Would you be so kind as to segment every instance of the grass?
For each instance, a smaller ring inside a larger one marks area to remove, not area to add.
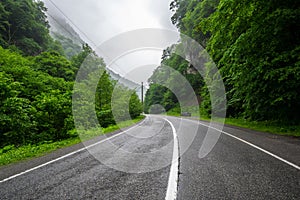
[[[232,125],[238,127],[246,128],[252,130],[263,132],[271,133],[272,134],[288,136],[300,137],[300,125],[287,125],[283,124],[273,121],[250,121],[245,119],[237,118],[226,118],[225,120],[225,124],[230,125]],[[210,121],[210,118],[206,117],[201,117],[198,119],[205,121]],[[215,119],[216,122],[220,122],[224,120],[225,119]]]
[[[128,127],[144,119],[144,116],[140,116],[140,117],[131,121],[125,121],[120,123],[120,124],[101,129],[101,131],[97,129],[86,131],[80,138],[78,137],[70,138],[65,140],[54,142],[46,142],[41,144],[35,145],[28,145],[17,148],[6,149],[4,153],[0,153],[0,166],[6,165],[31,158],[42,156],[46,154],[56,150],[60,148],[68,147],[93,138],[100,135],[113,132],[122,128]],[[300,125],[294,126],[281,125],[275,122],[264,121],[264,122],[249,121],[244,119],[225,118],[225,124],[232,125],[239,127],[247,128],[253,130],[272,133],[274,134],[291,136],[300,137]],[[181,115],[177,112],[172,111],[167,113],[168,115],[175,116],[179,116]],[[196,118],[207,121],[211,120],[207,117],[200,116],[202,118]]]
[[[226,124],[237,126],[254,130],[271,133],[281,135],[291,136],[300,137],[300,125],[296,125],[290,126],[292,125],[287,125],[279,124],[278,122],[268,121],[263,121],[259,122],[255,121],[249,121],[244,119],[240,119],[226,118],[225,121]]]
[[[169,111],[168,110],[167,115],[179,117],[180,115],[181,114],[173,111]]]
[[[8,149],[7,148],[4,153],[2,148],[2,153],[0,153],[0,166],[7,165],[13,163],[31,158],[39,157],[56,150],[62,148],[74,145],[79,143],[93,138],[100,135],[113,132],[122,128],[128,127],[144,119],[144,115],[139,117],[133,120],[127,121],[122,122],[117,125],[114,125],[106,128],[102,128],[101,131],[98,129],[91,130],[87,131],[86,132],[83,136],[79,137],[70,138],[65,140],[54,142],[45,142],[41,144],[30,145],[22,146],[21,147]]]
[[[230,118],[226,118],[225,120],[225,124],[230,125],[232,125],[238,127],[246,128],[252,130],[263,132],[271,133],[272,134],[289,136],[300,137],[300,125],[296,125],[292,126],[281,124],[277,122],[271,121],[251,121],[244,119]],[[210,119],[206,117],[205,119],[201,117],[200,120],[209,121]],[[215,121],[222,121],[217,119],[216,119]]]
[[[279,135],[292,136],[296,137],[300,137],[300,125],[293,125],[295,126],[281,124],[277,122],[273,121],[250,121],[245,119],[227,118],[225,120],[225,124],[234,126],[241,127],[257,131],[266,132]],[[193,114],[191,115],[194,116],[198,119],[206,121],[210,121],[210,117],[204,116],[198,117],[200,116],[196,114],[198,113],[194,113],[193,110],[190,110],[186,109]],[[168,112],[167,111],[167,115],[174,116],[180,116],[179,112],[176,110],[172,110]],[[219,119],[216,119],[217,122],[223,120]]]

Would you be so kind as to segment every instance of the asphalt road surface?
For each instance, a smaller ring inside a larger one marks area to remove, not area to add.
[[[86,143],[59,150],[43,157],[0,168],[0,199],[154,199],[180,199],[184,200],[203,199],[300,199],[300,139],[273,135],[229,126],[225,126],[220,137],[214,137],[211,141],[206,138],[209,123],[188,119],[150,115],[143,122],[125,131],[102,136]],[[208,148],[207,155],[201,157],[200,150],[206,144],[214,148]]]

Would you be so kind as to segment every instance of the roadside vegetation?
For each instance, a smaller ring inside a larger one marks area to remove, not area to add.
[[[267,121],[269,120],[261,121],[251,121],[247,119],[227,117],[225,120],[216,118],[213,120],[216,122],[223,122],[223,120],[225,124],[249,129],[257,131],[265,132],[280,135],[299,137],[300,139],[300,125],[296,125],[284,124],[277,121]],[[192,107],[188,107],[184,108],[185,111],[191,113],[191,117],[187,118],[198,120],[206,121],[210,121],[212,119],[207,115],[201,115],[201,110],[198,114],[197,109],[195,106],[190,106]],[[177,107],[172,109],[165,113],[166,114],[172,116],[180,117],[184,117],[185,116],[181,116],[181,111],[180,107]]]
[[[21,146],[17,148],[14,145],[6,146],[0,150],[0,166],[11,164],[16,162],[38,157],[49,153],[61,148],[63,148],[77,144],[88,140],[104,134],[111,133],[120,129],[128,127],[133,125],[139,122],[144,119],[144,116],[140,116],[132,120],[122,122],[117,125],[112,125],[106,128],[96,129],[87,130],[84,136],[82,137],[77,136],[59,141],[54,142],[50,141],[44,141],[37,144],[30,144]],[[76,132],[75,128],[73,131]]]
[[[191,1],[187,0],[174,0],[171,4],[171,8],[174,12],[172,19],[173,24],[177,26],[181,33],[194,39],[205,48],[216,65],[222,77],[225,86],[227,101],[227,123],[254,129],[276,133],[299,136],[300,116],[300,28],[300,3],[292,0],[282,1],[269,1],[265,0],[259,1],[248,0],[244,1],[212,0]],[[183,58],[172,52],[186,48],[182,37],[181,43],[170,46],[164,52],[162,62],[149,80],[151,84],[145,99],[145,112],[149,111],[151,105],[158,104],[163,106],[168,113],[177,115],[181,112],[177,98],[169,89],[161,85],[162,80],[167,83],[174,82],[174,77],[167,66],[182,74],[190,83],[198,97],[199,105],[189,105],[193,106],[200,106],[200,114],[208,119],[211,118],[211,101],[206,82],[210,81],[208,76],[201,76],[187,60],[189,58]],[[202,63],[202,67],[209,75],[211,63]],[[195,55],[191,52],[190,58]]]
[[[99,69],[105,70],[105,64],[102,58],[98,57],[87,44],[82,44],[81,50],[77,54],[70,56],[72,54],[65,55],[65,49],[70,49],[65,42],[63,47],[60,42],[53,39],[49,33],[49,26],[45,13],[46,9],[41,1],[27,0],[18,1],[4,0],[0,2],[0,165],[41,154],[65,146],[81,142],[75,129],[72,111],[72,99],[74,82],[78,70],[88,55],[93,55],[94,59],[90,65],[97,65]],[[117,96],[117,102],[121,102],[129,96],[130,100],[129,107],[130,117],[139,119],[142,109],[142,105],[135,92],[122,85],[118,85],[107,73],[104,73],[99,81],[95,95],[95,108],[98,121],[104,132],[116,130],[117,128],[111,108],[111,97],[114,87],[121,89],[123,94]],[[127,121],[128,119],[119,114],[120,121]],[[126,113],[122,109],[119,113]],[[125,110],[124,106],[118,106]]]

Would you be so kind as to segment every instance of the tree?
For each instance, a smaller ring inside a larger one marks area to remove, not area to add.
[[[10,26],[9,25],[8,18],[9,14],[10,13],[6,11],[4,6],[1,1],[0,4],[0,37],[1,35],[0,40],[0,46],[6,46],[8,45],[7,42],[3,36],[6,34],[6,27]]]
[[[136,117],[140,116],[140,115],[143,111],[143,107],[141,102],[140,99],[139,99],[137,94],[133,91],[131,92],[133,92],[130,98],[129,107],[129,112],[132,119],[136,118]]]
[[[72,115],[71,90],[67,93],[63,93],[58,90],[52,90],[47,93],[43,93],[37,96],[33,104],[36,109],[37,126],[40,133],[34,136],[33,140],[38,141],[44,140],[49,141],[55,141],[68,138],[71,136],[67,133],[74,128]]]
[[[36,132],[36,123],[34,115],[36,111],[30,104],[30,101],[27,99],[18,97],[20,88],[23,88],[22,84],[13,80],[12,76],[4,72],[0,72],[0,119],[0,148],[4,146],[9,145],[13,141],[14,144],[19,145],[25,142],[30,136]],[[30,133],[30,135],[27,134]]]
[[[56,42],[50,37],[49,32],[49,25],[45,13],[47,10],[44,6],[43,1],[25,0],[20,1],[8,0],[4,0],[0,2],[0,45],[6,48],[9,48],[15,50],[19,50],[25,55],[37,55],[44,51],[49,50],[55,50],[63,54],[62,49],[60,44]]]
[[[48,52],[44,52],[39,55],[34,57],[34,61],[37,65],[33,66],[36,70],[39,70],[45,72],[54,77],[58,77],[63,78],[67,81],[74,81],[75,79],[75,74],[77,70],[77,68],[72,65],[72,63],[63,56],[62,56],[58,53],[54,51],[50,51]]]
[[[243,1],[231,0],[204,0],[198,1],[174,0],[170,7],[173,12],[172,21],[179,29],[181,33],[190,36],[205,47],[220,71],[226,88],[228,103],[227,115],[231,117],[241,117],[253,120],[274,120],[290,124],[299,123],[300,115],[299,91],[300,85],[299,77],[300,22],[300,2],[290,0],[284,1],[261,1],[247,0]],[[186,73],[190,69],[194,68],[172,54],[172,48],[165,49],[162,63],[175,69],[187,78],[197,93],[201,95],[202,109],[209,116],[211,105],[209,94],[210,85],[204,85],[202,77]],[[149,108],[150,104],[156,102],[157,97],[161,97],[158,102],[162,105],[170,106],[172,102],[176,102],[169,91],[164,91],[152,83],[160,83],[156,80],[172,80],[172,73],[160,66],[153,74],[150,80],[151,84],[146,96],[146,108]],[[213,72],[210,68],[211,63],[201,63],[206,67],[205,82],[210,82],[209,75]],[[165,95],[156,95],[155,91],[162,91]],[[188,55],[195,58],[200,55]],[[184,45],[184,37],[180,40]]]
[[[299,120],[299,113],[295,112],[299,107],[299,101],[297,93],[299,86],[299,77],[297,71],[299,71],[299,24],[300,14],[299,5],[293,1],[262,1],[258,2],[249,0],[244,2],[234,1],[221,1],[217,12],[210,16],[208,20],[202,26],[212,34],[208,47],[209,51],[220,68],[224,78],[227,89],[229,101],[229,114],[233,116],[243,116],[255,120],[275,120],[280,119],[284,121],[295,122]]]
[[[2,27],[6,27],[5,28],[4,34],[1,34],[3,40],[7,42],[7,45],[14,45],[24,52],[27,55],[35,55],[47,49],[48,45],[51,41],[48,30],[49,26],[47,22],[45,13],[46,9],[41,1],[25,0],[21,1],[5,0],[2,1],[2,5],[8,14],[7,18],[4,22],[4,24],[2,20]]]
[[[100,78],[96,92],[95,99],[95,106],[96,112],[99,122],[102,127],[106,127],[110,125],[115,124],[114,116],[113,115],[111,105],[111,100],[114,87],[109,75],[104,70],[104,72]]]
[[[27,144],[35,144],[47,140],[55,141],[69,137],[68,132],[74,128],[72,121],[71,97],[72,83],[68,82],[61,78],[55,78],[41,71],[36,71],[31,67],[37,65],[32,59],[26,58],[17,53],[5,50],[0,47],[0,95],[0,125],[1,123],[0,133],[1,137],[0,142],[0,148],[4,146],[12,144],[16,146]]]

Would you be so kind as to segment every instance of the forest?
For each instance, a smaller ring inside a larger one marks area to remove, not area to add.
[[[172,21],[182,34],[192,38],[204,47],[216,65],[222,77],[226,90],[227,104],[226,113],[228,118],[239,118],[251,121],[273,121],[279,124],[292,125],[299,125],[300,117],[300,36],[300,2],[292,0],[255,1],[251,0],[240,1],[234,0],[175,0],[170,3],[170,8],[173,12]],[[77,72],[88,55],[93,55],[94,60],[89,64],[98,66],[101,70],[105,71],[105,62],[85,43],[79,48],[61,35],[57,35],[54,40],[49,31],[50,26],[46,14],[46,9],[42,1],[26,0],[19,1],[9,0],[1,0],[0,6],[0,150],[9,149],[26,145],[54,142],[79,136],[75,131],[74,119],[72,113],[72,102],[73,88]],[[201,116],[211,117],[211,103],[209,91],[205,83],[208,78],[197,73],[187,59],[173,53],[174,49],[182,48],[183,42],[171,46],[164,50],[161,64],[149,79],[150,87],[146,94],[144,108],[146,114],[152,105],[159,104],[167,111],[181,112],[178,100],[171,90],[161,85],[159,81],[166,76],[169,82],[174,81],[174,77],[168,73],[167,66],[172,68],[188,80],[199,100],[199,105],[190,105],[199,107]],[[95,109],[98,121],[101,127],[109,127],[118,121],[127,120],[124,102],[129,100],[129,110],[131,118],[138,117],[142,111],[143,107],[135,92],[116,83],[108,73],[104,72],[98,82],[95,98]],[[120,94],[116,100],[116,108],[121,111],[115,117],[110,103],[114,88]],[[209,68],[210,64],[205,62],[204,67]]]
[[[71,56],[66,43],[62,45],[59,41],[52,38],[49,33],[50,26],[45,13],[47,9],[41,1],[27,0],[18,1],[10,0],[1,0],[0,5],[0,117],[0,149],[3,153],[7,150],[26,145],[30,145],[54,142],[79,136],[75,130],[72,112],[72,102],[73,88],[76,75],[81,65],[88,55],[93,55],[94,59],[92,65],[96,65],[101,69],[105,71],[105,64],[102,58],[98,57],[87,44],[83,44],[79,52],[75,55]],[[98,82],[95,98],[95,108],[99,124],[103,127],[107,127],[116,124],[112,111],[111,104],[111,96],[115,87],[122,89],[122,95],[118,96],[120,103],[123,99],[130,97],[129,109],[131,118],[139,116],[142,111],[142,106],[138,97],[134,91],[128,89],[121,85],[117,85],[116,81],[112,80],[108,73],[104,72],[101,78]],[[128,118],[117,116],[122,120],[128,120]],[[119,109],[125,109],[121,105]]]
[[[171,19],[173,24],[180,30],[181,34],[186,35],[197,41],[207,51],[220,72],[225,86],[227,102],[226,114],[228,118],[238,118],[250,121],[269,121],[287,125],[299,125],[300,117],[300,2],[292,0],[283,1],[279,0],[263,0],[259,1],[251,0],[240,1],[236,0],[173,0],[170,5],[173,15]],[[159,78],[167,73],[166,66],[170,67],[179,72],[188,80],[199,98],[200,115],[211,117],[211,104],[208,90],[205,81],[208,77],[193,72],[193,67],[188,61],[171,51],[183,45],[182,39],[181,43],[168,47],[164,52],[162,63],[149,80],[151,84],[145,98],[145,112],[149,112],[151,105],[160,104],[168,111],[180,112],[178,100],[169,89],[159,84]],[[210,66],[207,62],[204,67]]]

